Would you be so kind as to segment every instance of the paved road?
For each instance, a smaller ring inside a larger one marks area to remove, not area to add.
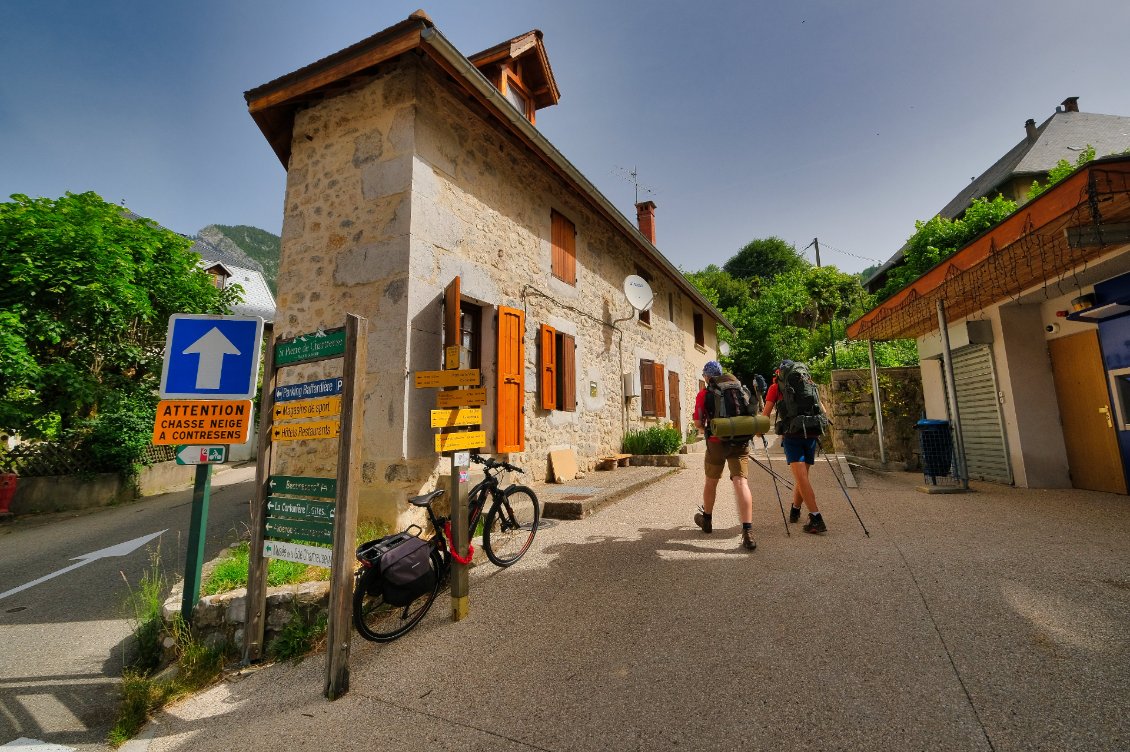
[[[332,704],[321,697],[325,656],[265,668],[230,680],[168,710],[151,730],[150,752],[215,752],[283,746],[290,750],[562,750],[952,750],[962,752],[1130,750],[1130,507],[1125,496],[1074,491],[1032,491],[981,484],[969,495],[930,496],[914,491],[922,476],[861,474],[853,498],[872,535],[866,538],[823,463],[814,477],[830,530],[826,535],[785,534],[775,497],[763,474],[754,474],[756,552],[741,550],[730,490],[725,487],[715,510],[715,533],[706,537],[690,521],[701,487],[700,455],[689,468],[576,522],[563,522],[541,532],[527,556],[508,571],[480,565],[471,572],[471,616],[454,624],[442,600],[413,634],[388,645],[353,642],[351,691]]]
[[[21,736],[84,750],[108,750],[103,743],[116,711],[124,642],[132,631],[126,610],[127,583],[135,588],[153,555],[158,555],[162,570],[176,578],[183,576],[192,495],[189,489],[117,507],[23,518],[0,527],[0,595],[76,563],[72,558],[167,529],[160,538],[126,556],[98,559],[60,576],[0,599],[0,746]],[[247,524],[255,468],[242,467],[214,473],[205,556],[210,558],[235,539]]]

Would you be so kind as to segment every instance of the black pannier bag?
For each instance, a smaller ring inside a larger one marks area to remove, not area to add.
[[[419,597],[433,591],[436,581],[436,572],[430,561],[432,547],[429,542],[417,537],[410,538],[382,554],[377,564],[378,570],[375,584],[370,580],[370,587],[377,583],[386,603],[396,606],[406,606]]]

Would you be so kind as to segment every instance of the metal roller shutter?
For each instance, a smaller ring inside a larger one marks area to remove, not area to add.
[[[977,346],[954,351],[952,355],[956,393],[960,416],[961,432],[970,478],[1008,484],[1013,483],[993,366],[991,347]]]

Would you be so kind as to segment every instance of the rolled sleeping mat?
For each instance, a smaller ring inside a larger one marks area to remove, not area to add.
[[[720,438],[728,438],[738,436],[762,435],[768,432],[770,428],[770,420],[768,416],[767,415],[738,416],[727,418],[712,418],[710,427],[711,435]]]

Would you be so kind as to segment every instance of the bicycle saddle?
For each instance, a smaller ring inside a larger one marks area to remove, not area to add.
[[[446,489],[438,489],[426,494],[409,498],[409,502],[413,505],[420,507],[428,507],[434,499],[444,494]]]

